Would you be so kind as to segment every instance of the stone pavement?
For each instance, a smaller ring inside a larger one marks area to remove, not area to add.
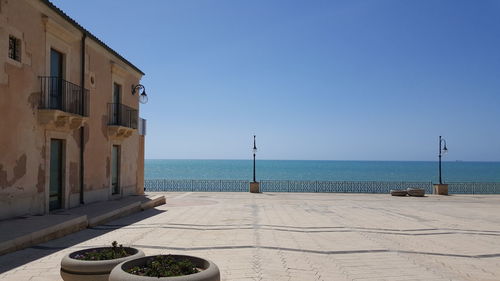
[[[87,228],[88,226],[93,227],[115,219],[129,215],[129,214],[152,208],[165,203],[165,197],[162,195],[152,194],[150,195],[138,195],[126,196],[115,200],[98,202],[83,205],[75,208],[63,210],[54,211],[46,215],[35,215],[18,217],[0,221],[0,255],[23,249],[36,244],[45,242]]]
[[[423,198],[403,197],[375,194],[245,193],[163,193],[167,198],[167,204],[54,240],[0,257],[0,280],[59,280],[59,261],[65,253],[91,246],[109,245],[113,240],[143,249],[147,255],[163,253],[178,253],[201,256],[212,260],[219,266],[223,280],[241,281],[262,280],[407,280],[500,280],[500,196],[481,195],[428,196]]]

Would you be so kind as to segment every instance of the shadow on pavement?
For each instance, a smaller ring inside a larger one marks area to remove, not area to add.
[[[35,245],[25,249],[0,256],[0,275],[15,268],[56,253],[60,251],[84,242],[98,237],[107,233],[133,224],[143,220],[160,214],[166,212],[166,211],[153,208],[140,212],[109,222],[109,224],[118,225],[121,227],[115,227],[108,229],[98,229],[88,228],[81,231],[70,234],[66,236],[43,243]],[[112,244],[109,240],[107,244]]]

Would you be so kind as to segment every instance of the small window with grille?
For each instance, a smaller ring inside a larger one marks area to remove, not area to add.
[[[10,58],[19,62],[21,62],[21,40],[11,35],[9,37],[9,54],[8,52],[9,58]]]

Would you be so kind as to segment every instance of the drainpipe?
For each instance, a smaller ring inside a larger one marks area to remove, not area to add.
[[[84,204],[84,151],[84,147],[85,143],[84,138],[85,129],[83,125],[80,128],[80,204]],[[87,35],[86,33],[83,33],[81,44],[81,81],[82,93],[81,98],[82,110],[82,114],[84,113],[84,109],[85,95],[84,91],[85,87],[85,43]]]

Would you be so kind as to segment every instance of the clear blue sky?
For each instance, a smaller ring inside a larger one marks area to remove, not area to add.
[[[399,160],[436,160],[439,134],[447,139],[449,151],[446,160],[500,161],[500,0],[467,1],[459,0],[344,0],[215,0],[73,1],[53,0],[56,5],[146,73],[143,82],[149,95],[149,103],[141,106],[141,115],[149,121],[145,158],[185,159],[247,159],[251,157],[252,135],[256,133],[260,159]]]

